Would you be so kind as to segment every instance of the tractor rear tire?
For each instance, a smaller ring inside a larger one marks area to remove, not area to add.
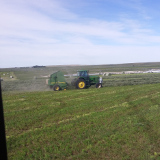
[[[54,91],[59,91],[61,89],[59,85],[55,85],[53,88]]]
[[[84,79],[78,79],[76,83],[76,88],[78,89],[82,89],[86,88],[86,83]]]
[[[101,83],[97,83],[96,86],[96,88],[101,88],[102,86],[102,84]]]

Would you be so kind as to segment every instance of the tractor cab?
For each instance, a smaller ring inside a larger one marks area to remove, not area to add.
[[[77,76],[80,77],[88,77],[89,75],[87,70],[79,70],[81,71],[77,71]]]

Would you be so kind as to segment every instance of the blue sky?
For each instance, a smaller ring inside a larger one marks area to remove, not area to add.
[[[0,0],[0,68],[11,67],[18,67],[38,65],[59,65],[82,64],[88,65],[103,64],[116,64],[123,63],[146,62],[156,62],[160,61],[160,8],[159,10],[160,0],[154,0],[154,2],[150,0],[70,0],[4,0]]]

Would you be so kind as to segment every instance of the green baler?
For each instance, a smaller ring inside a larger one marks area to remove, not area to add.
[[[67,84],[65,80],[64,75],[61,71],[58,71],[50,75],[49,79],[46,80],[46,84],[48,84],[52,89],[53,87],[54,92],[55,91],[63,90],[67,88]]]

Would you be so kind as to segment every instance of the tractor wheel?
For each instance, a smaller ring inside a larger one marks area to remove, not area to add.
[[[59,85],[55,85],[53,88],[54,91],[59,91],[60,90],[60,86]]]
[[[85,80],[81,79],[78,79],[76,83],[76,88],[81,89],[82,89],[86,88],[86,84]]]
[[[96,88],[101,88],[102,86],[102,84],[101,83],[97,83],[96,86]]]

